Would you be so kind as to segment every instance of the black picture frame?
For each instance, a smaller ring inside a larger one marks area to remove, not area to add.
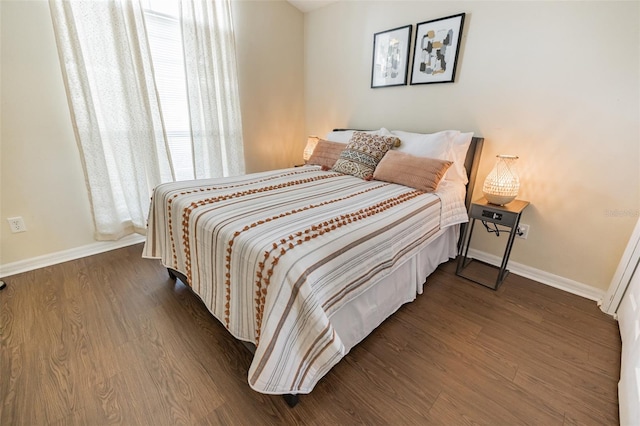
[[[376,88],[406,85],[408,77],[408,66],[409,62],[412,25],[407,25],[374,34],[372,61],[371,88]]]
[[[411,75],[411,85],[441,83],[451,83],[455,81],[456,70],[465,17],[465,12],[416,24],[413,61]]]

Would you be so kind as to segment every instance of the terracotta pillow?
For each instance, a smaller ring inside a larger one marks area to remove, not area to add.
[[[307,164],[312,165],[319,165],[325,168],[329,169],[333,167],[342,152],[345,148],[346,144],[338,142],[333,142],[320,139],[317,144]]]
[[[399,184],[414,188],[426,192],[431,192],[435,191],[446,172],[453,163],[451,161],[422,157],[418,157],[408,154],[396,151],[389,151],[380,162],[375,170],[373,178],[377,180]]]
[[[386,153],[398,143],[399,138],[392,136],[379,136],[356,131],[336,162],[332,170],[342,173],[352,175],[367,180],[372,179],[375,168]]]

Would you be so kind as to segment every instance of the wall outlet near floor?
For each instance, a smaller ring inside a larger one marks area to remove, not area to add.
[[[13,217],[6,220],[9,222],[10,228],[12,233],[26,232],[26,226],[22,217]]]
[[[516,230],[516,237],[524,239],[527,239],[529,231],[529,225],[527,224],[519,224]]]

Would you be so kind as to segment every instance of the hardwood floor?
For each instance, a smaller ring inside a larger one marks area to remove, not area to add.
[[[481,424],[502,425],[525,424],[550,425],[575,424],[618,425],[617,390],[621,346],[617,323],[598,309],[596,303],[511,274],[497,293],[454,276],[454,264],[445,264],[428,279],[424,294],[412,303],[404,306],[354,349],[292,410],[281,397],[258,394],[249,388],[246,377],[251,358],[247,350],[229,334],[184,285],[172,281],[158,261],[141,259],[138,245],[7,278],[9,286],[0,293],[0,425],[197,424]]]

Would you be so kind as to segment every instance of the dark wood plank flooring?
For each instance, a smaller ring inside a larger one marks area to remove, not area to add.
[[[292,410],[281,397],[258,394],[250,389],[246,380],[251,357],[243,345],[234,340],[188,288],[171,280],[159,262],[140,258],[141,246],[137,245],[7,278],[9,287],[0,293],[0,425],[191,424],[479,424],[502,425],[526,424],[549,425],[575,424],[614,425],[618,423],[617,390],[621,345],[616,321],[602,313],[593,302],[511,274],[497,293],[455,276],[453,263],[444,264],[428,279],[424,294],[397,312],[354,349]]]

